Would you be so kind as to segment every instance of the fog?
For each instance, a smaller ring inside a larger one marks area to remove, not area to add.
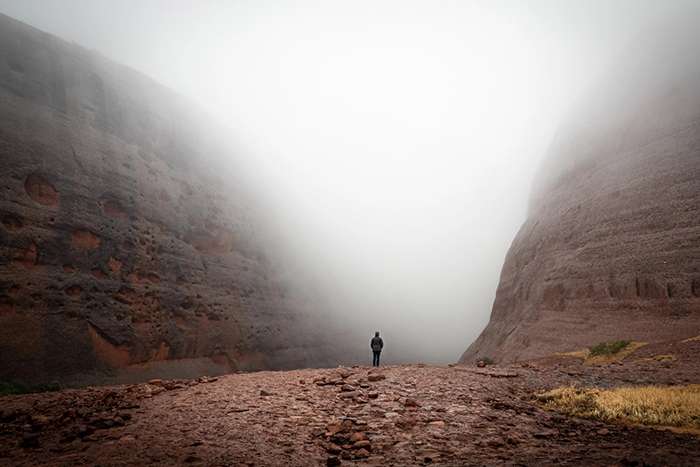
[[[534,1],[340,1],[0,0],[1,12],[135,68],[191,99],[226,127],[240,170],[246,173],[263,207],[269,248],[289,263],[288,274],[318,295],[324,312],[364,349],[375,329],[383,333],[388,361],[454,362],[487,323],[505,253],[525,216],[533,178],[563,116],[647,26],[674,15],[696,2],[644,0]]]

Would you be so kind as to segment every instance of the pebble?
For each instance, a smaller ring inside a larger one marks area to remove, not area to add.
[[[369,448],[371,444],[370,441],[366,440],[361,440],[356,442],[352,445],[352,449],[365,449]]]
[[[328,453],[333,454],[338,454],[342,451],[341,447],[333,443],[332,443],[328,446],[327,451]]]

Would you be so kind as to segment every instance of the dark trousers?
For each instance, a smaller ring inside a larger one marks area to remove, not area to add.
[[[373,350],[373,366],[379,367],[380,358],[380,355],[381,351],[379,351]]]

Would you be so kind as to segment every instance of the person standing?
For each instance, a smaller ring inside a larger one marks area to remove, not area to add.
[[[371,339],[370,346],[372,350],[373,354],[373,366],[378,367],[380,360],[380,355],[383,348],[383,341],[380,335],[379,331],[375,332],[375,336]]]

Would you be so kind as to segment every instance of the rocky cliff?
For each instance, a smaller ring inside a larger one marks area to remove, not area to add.
[[[585,347],[605,340],[632,339],[655,341],[697,335],[700,329],[700,86],[700,56],[696,53],[700,35],[694,25],[680,22],[648,36],[622,57],[610,77],[594,89],[558,133],[536,183],[527,219],[507,254],[489,324],[461,358],[466,363],[486,356],[498,361],[511,361]]]
[[[0,15],[0,319],[0,380],[88,382],[132,380],[158,376],[190,376],[240,369],[282,368],[328,364],[333,356],[316,357],[320,339],[310,332],[302,301],[279,280],[274,266],[258,243],[250,198],[230,167],[231,152],[211,129],[214,125],[185,100],[141,74],[16,21]]]

